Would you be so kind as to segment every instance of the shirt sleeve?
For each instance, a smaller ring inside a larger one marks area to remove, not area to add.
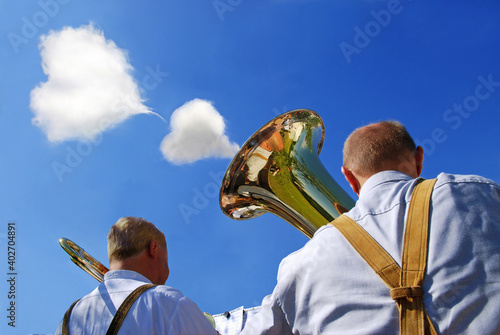
[[[280,335],[293,334],[290,329],[282,310],[275,296],[276,290],[273,294],[266,296],[263,300],[259,312],[258,312],[247,320],[243,329],[240,335],[257,335],[261,334],[272,335]]]
[[[216,335],[217,333],[208,320],[195,303],[186,297],[182,297],[179,301],[171,317],[168,334],[171,335],[204,335],[202,334]]]

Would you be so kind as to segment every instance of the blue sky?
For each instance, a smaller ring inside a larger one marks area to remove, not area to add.
[[[281,113],[298,108],[314,109],[324,120],[326,132],[321,161],[342,187],[355,199],[340,173],[342,142],[355,127],[382,119],[400,119],[425,151],[423,177],[432,178],[441,172],[479,174],[500,182],[499,122],[500,118],[500,5],[495,1],[372,1],[270,0],[85,1],[64,0],[0,1],[0,10],[0,186],[0,284],[0,334],[52,334],[70,303],[94,289],[98,282],[75,266],[58,244],[59,237],[69,237],[107,266],[106,236],[110,226],[121,216],[141,216],[153,222],[167,234],[171,272],[167,284],[179,289],[208,313],[217,314],[240,306],[254,307],[273,289],[280,260],[306,243],[307,237],[271,213],[249,221],[235,221],[226,217],[219,208],[218,193],[221,178],[238,146],[264,124]],[[8,299],[8,222],[16,224],[16,299]],[[8,326],[7,309],[13,300],[16,305],[16,328]]]

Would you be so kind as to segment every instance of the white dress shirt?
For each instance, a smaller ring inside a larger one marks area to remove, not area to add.
[[[478,176],[460,176],[441,173],[432,194],[427,269],[423,285],[425,307],[439,334],[500,334],[500,185]],[[249,335],[270,334],[399,334],[399,313],[395,303],[390,296],[389,289],[334,226],[327,225],[320,228],[303,248],[288,256],[281,262],[274,292],[263,300],[260,312],[248,320],[241,334]],[[400,265],[407,209],[416,180],[404,174],[394,171],[384,171],[373,176],[363,185],[357,205],[346,215],[357,221]]]
[[[139,297],[129,311],[118,334],[165,334],[174,335],[183,334],[187,335],[216,334],[214,329],[195,303],[183,295],[180,291],[165,285],[160,285],[148,290]],[[105,334],[116,311],[125,299],[133,290],[142,285],[151,283],[147,278],[136,272],[123,270],[108,271],[104,277],[104,281],[92,292],[84,297],[75,305],[70,318],[70,335],[89,334]],[[56,335],[61,334],[61,323],[57,329]]]

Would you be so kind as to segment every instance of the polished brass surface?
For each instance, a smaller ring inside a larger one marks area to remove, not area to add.
[[[298,109],[283,114],[275,118],[262,127],[248,139],[233,159],[226,172],[222,182],[220,193],[220,205],[223,212],[231,218],[238,220],[250,219],[268,212],[275,214],[294,226],[311,239],[318,228],[332,221],[342,213],[353,207],[355,202],[337,183],[327,171],[319,159],[325,133],[323,121],[316,112],[306,109]]]
[[[65,238],[60,238],[59,243],[64,250],[69,254],[72,261],[78,266],[100,282],[102,282],[105,273],[109,271],[106,267],[90,255],[85,250],[69,239]]]

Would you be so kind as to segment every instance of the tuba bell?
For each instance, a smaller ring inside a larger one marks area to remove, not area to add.
[[[311,239],[317,229],[333,220],[353,207],[355,202],[337,183],[327,171],[319,159],[324,139],[324,123],[318,114],[308,109],[297,109],[283,114],[268,122],[250,137],[235,156],[226,171],[220,189],[219,200],[222,211],[229,217],[236,220],[243,220],[253,218],[268,212],[274,214],[288,222]]]

